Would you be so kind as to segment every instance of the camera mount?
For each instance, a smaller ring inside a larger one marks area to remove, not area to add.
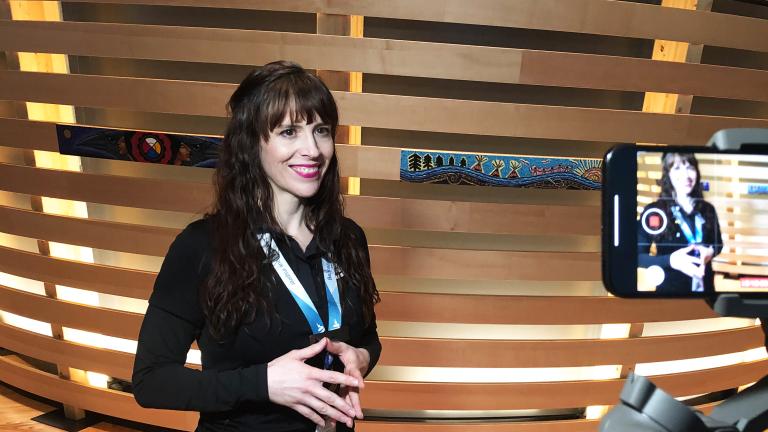
[[[747,389],[723,401],[707,416],[688,407],[657,387],[646,378],[638,375],[630,374],[620,395],[620,402],[601,421],[600,432],[640,431],[645,432],[758,432],[768,429],[768,375]],[[755,152],[768,154],[768,129],[743,128],[720,130],[713,135],[707,145],[722,151]],[[750,318],[761,318],[765,329],[765,322],[768,318],[768,298],[755,298],[730,293],[717,295],[709,303],[715,312],[722,316]]]

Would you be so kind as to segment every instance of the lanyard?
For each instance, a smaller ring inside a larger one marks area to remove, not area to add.
[[[309,297],[305,289],[301,284],[272,237],[268,232],[258,236],[262,247],[267,255],[269,255],[270,247],[278,252],[278,259],[272,265],[302,311],[314,334],[326,333],[326,329],[315,306]],[[328,300],[328,331],[340,329],[342,320],[338,286],[336,278],[334,266],[323,257],[322,262],[326,293]]]
[[[703,232],[702,228],[704,223],[703,217],[697,213],[694,218],[695,230],[695,236],[688,224],[682,216],[679,207],[675,206],[672,209],[673,214],[689,244],[698,244],[702,242],[703,238]]]

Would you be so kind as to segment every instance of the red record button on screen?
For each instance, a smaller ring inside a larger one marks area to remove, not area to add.
[[[657,208],[650,208],[644,212],[641,218],[641,223],[645,231],[652,235],[660,234],[666,228],[667,222],[667,218],[663,211]]]
[[[656,214],[648,216],[648,225],[652,230],[656,230],[660,228],[662,223],[662,220],[660,216]]]

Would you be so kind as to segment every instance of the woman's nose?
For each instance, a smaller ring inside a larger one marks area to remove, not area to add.
[[[315,135],[310,131],[307,133],[303,134],[303,138],[301,141],[301,155],[312,158],[316,158],[320,153],[317,141]]]

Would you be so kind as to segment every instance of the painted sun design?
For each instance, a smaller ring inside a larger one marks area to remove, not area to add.
[[[570,159],[575,164],[574,171],[579,176],[595,182],[602,182],[602,161],[598,159]]]

